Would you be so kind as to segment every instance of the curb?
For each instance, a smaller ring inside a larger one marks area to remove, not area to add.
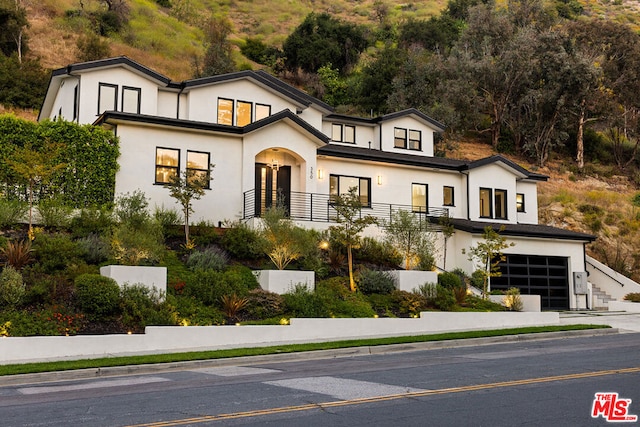
[[[0,376],[0,387],[32,384],[36,383],[104,378],[129,375],[140,375],[171,371],[189,370],[214,367],[288,362],[374,355],[379,355],[402,352],[430,350],[522,342],[607,335],[616,334],[620,332],[617,328],[550,332],[478,338],[383,345],[379,346],[367,346],[338,349],[264,355],[165,363],[97,368],[91,368],[75,370]]]

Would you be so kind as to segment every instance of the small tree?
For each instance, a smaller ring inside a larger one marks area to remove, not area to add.
[[[362,216],[361,210],[362,206],[357,187],[351,187],[347,194],[342,194],[337,196],[334,201],[333,207],[337,213],[336,221],[338,225],[330,227],[330,231],[335,237],[337,241],[345,246],[347,250],[349,277],[350,281],[350,290],[355,291],[356,287],[353,275],[353,262],[352,249],[359,247],[360,239],[360,233],[369,225],[376,224],[376,219],[369,215]]]
[[[483,278],[483,298],[486,299],[490,289],[490,277],[499,277],[501,273],[498,268],[501,261],[505,259],[502,253],[504,249],[516,245],[512,242],[507,244],[506,239],[498,233],[503,231],[505,227],[501,227],[499,231],[495,231],[491,226],[487,226],[484,230],[483,236],[484,242],[478,242],[476,246],[472,246],[468,250],[462,249],[462,254],[468,254],[469,260],[475,263]]]
[[[425,252],[425,247],[433,247],[433,240],[430,232],[427,227],[427,223],[421,222],[417,215],[412,212],[404,210],[399,210],[391,215],[390,221],[386,224],[385,229],[386,238],[387,242],[403,255],[405,263],[405,270],[410,270],[416,267],[420,262],[420,255]]]
[[[170,192],[170,196],[176,200],[181,206],[184,219],[185,243],[188,247],[190,245],[189,228],[189,216],[193,211],[193,201],[198,200],[205,194],[205,189],[209,187],[209,182],[213,179],[211,175],[211,171],[215,165],[210,164],[207,173],[200,173],[188,168],[181,174],[173,175],[165,186]]]
[[[51,159],[56,159],[61,148],[59,144],[46,142],[42,148],[38,150],[30,143],[25,144],[24,146],[16,149],[11,160],[6,161],[10,168],[26,183],[28,191],[29,217],[29,236],[33,241],[33,208],[35,187],[40,184],[50,181],[54,174],[58,171],[66,167],[66,163],[56,163]]]
[[[455,229],[451,222],[450,216],[441,216],[438,222],[441,228],[442,233],[444,238],[443,251],[443,270],[447,271],[446,270],[447,253],[448,241],[453,235],[455,233]]]

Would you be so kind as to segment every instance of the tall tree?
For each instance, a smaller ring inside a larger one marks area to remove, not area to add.
[[[22,62],[23,53],[26,47],[26,41],[24,33],[29,24],[26,15],[26,10],[21,4],[21,0],[0,0],[0,49],[7,57],[16,52],[19,63]]]
[[[228,19],[219,17],[212,17],[205,26],[206,45],[207,47],[204,59],[203,67],[202,71],[196,70],[196,77],[200,77],[209,76],[227,73],[235,71],[235,65],[232,55],[232,46],[228,39],[232,31],[232,24]]]

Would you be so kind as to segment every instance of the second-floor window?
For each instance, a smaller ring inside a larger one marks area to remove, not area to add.
[[[422,132],[418,130],[415,130],[403,128],[394,128],[394,147],[399,148],[420,151],[422,148],[421,140],[422,142]]]
[[[516,211],[521,213],[525,212],[525,195],[522,193],[517,193],[516,196]]]
[[[507,191],[498,189],[494,190],[489,188],[480,188],[479,213],[480,217],[484,218],[507,219]]]
[[[107,111],[117,111],[117,104],[118,86],[116,85],[104,83],[99,83],[98,104],[98,110],[97,114],[99,115]]]
[[[141,89],[133,87],[123,86],[122,89],[122,105],[121,112],[140,114],[140,107]]]
[[[454,187],[448,186],[444,186],[443,189],[443,206],[454,206]]]
[[[334,123],[332,126],[332,140],[336,142],[355,143],[355,126]]]
[[[371,179],[369,178],[358,177],[339,175],[330,175],[330,198],[333,202],[338,195],[348,194],[350,188],[354,187],[357,189],[356,194],[358,194],[360,202],[363,207],[371,207],[371,200],[370,196],[371,192]]]
[[[271,115],[271,106],[269,105],[225,98],[218,98],[217,109],[217,124],[228,125],[244,126],[267,117]]]

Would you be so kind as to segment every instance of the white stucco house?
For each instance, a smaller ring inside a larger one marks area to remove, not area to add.
[[[540,294],[544,309],[565,309],[588,308],[586,295],[576,295],[574,275],[581,281],[586,274],[585,244],[594,240],[594,236],[538,224],[537,183],[548,177],[528,170],[499,155],[472,162],[434,157],[434,136],[444,130],[443,125],[414,108],[368,119],[335,113],[334,108],[262,71],[244,71],[180,82],[176,82],[124,56],[66,66],[53,72],[39,120],[60,118],[84,124],[91,123],[111,129],[121,138],[119,169],[116,179],[116,194],[142,190],[155,205],[175,206],[164,186],[170,176],[188,168],[205,173],[209,164],[214,164],[213,181],[205,196],[194,204],[194,219],[218,223],[227,220],[250,221],[274,203],[280,192],[293,219],[308,227],[326,228],[332,217],[330,197],[357,186],[365,214],[387,219],[394,210],[410,209],[428,220],[447,215],[456,231],[448,241],[446,268],[460,267],[471,273],[475,268],[462,252],[480,240],[485,226],[504,227],[502,234],[516,245],[507,249],[502,278],[492,280],[493,288],[519,287],[526,294]]]

